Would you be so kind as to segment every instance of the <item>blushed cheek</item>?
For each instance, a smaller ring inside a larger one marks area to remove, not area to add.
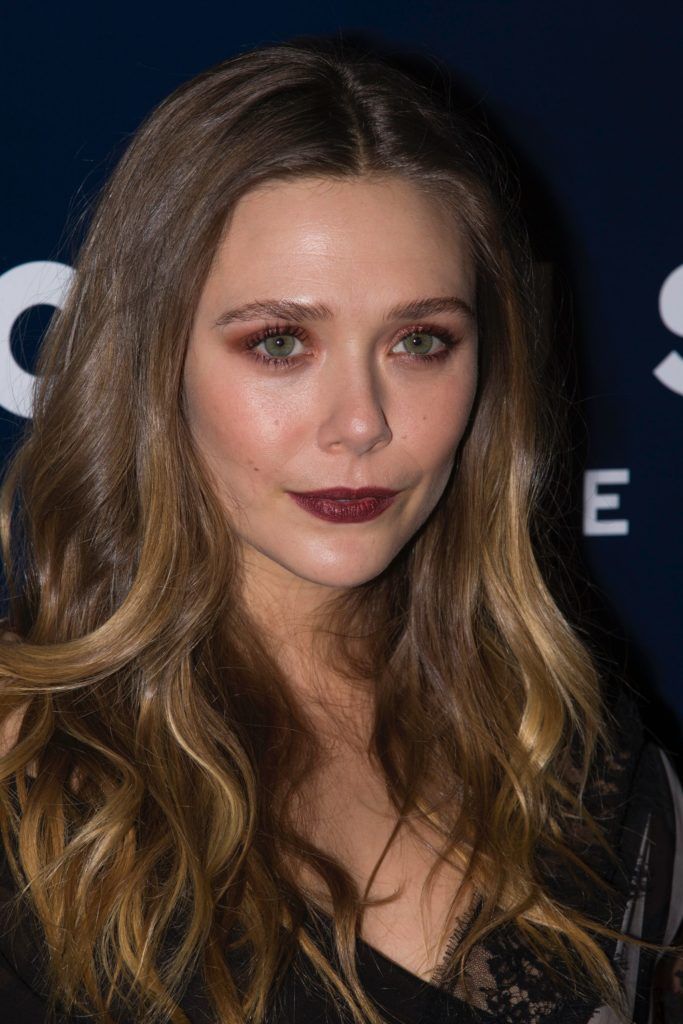
[[[285,435],[291,420],[258,395],[250,394],[246,387],[218,387],[207,384],[200,388],[195,384],[188,392],[192,428],[195,443],[208,461],[224,496],[235,498],[239,501],[256,499],[259,493],[265,493],[272,484],[276,483],[290,448]]]
[[[419,407],[404,410],[400,433],[414,454],[415,459],[420,462],[425,470],[440,475],[449,471],[461,439],[467,426],[473,405],[476,381],[471,373],[463,376],[454,386],[440,387],[423,397]]]
[[[439,434],[440,442],[431,449],[431,461],[429,469],[430,484],[428,491],[430,498],[428,504],[433,505],[441,498],[450,478],[458,448],[467,424],[467,417],[464,410],[459,410],[457,416],[453,417],[453,410],[448,410],[451,417],[450,423],[446,417],[442,422],[442,429]]]

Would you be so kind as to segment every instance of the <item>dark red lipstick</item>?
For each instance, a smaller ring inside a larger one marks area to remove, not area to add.
[[[319,518],[335,523],[356,523],[368,521],[377,517],[390,506],[398,492],[387,488],[371,487],[356,489],[341,487],[299,493],[289,492],[294,500],[304,509]]]

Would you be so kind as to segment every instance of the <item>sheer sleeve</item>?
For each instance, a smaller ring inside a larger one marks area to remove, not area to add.
[[[683,905],[683,789],[667,755],[655,743],[646,743],[640,756],[628,797],[619,844],[624,865],[630,869],[632,894],[627,902],[621,924],[622,931],[655,943],[674,944],[682,939]],[[628,1002],[628,1020],[636,1024],[681,1024],[683,1020],[683,963],[672,954],[655,953],[628,943],[617,943],[614,960],[621,970]],[[590,1024],[618,1024],[618,1017],[610,1010],[602,1006],[591,1019]]]
[[[662,758],[671,790],[674,812],[676,837],[667,919],[664,942],[683,946],[683,789],[668,758],[662,752]],[[662,955],[658,960],[654,974],[651,1015],[649,1024],[672,1024],[683,1021],[683,956]]]

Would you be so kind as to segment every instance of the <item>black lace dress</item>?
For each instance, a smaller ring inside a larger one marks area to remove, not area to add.
[[[619,693],[612,708],[618,723],[618,753],[614,759],[598,758],[586,802],[591,812],[600,819],[619,858],[616,864],[599,848],[577,839],[577,850],[612,887],[611,895],[591,888],[549,857],[541,860],[549,886],[565,906],[581,907],[589,916],[650,941],[667,943],[683,939],[679,931],[683,917],[683,791],[664,751],[645,738],[636,709],[624,693]],[[445,969],[447,954],[428,983],[357,939],[357,966],[363,987],[386,1020],[398,1024],[494,1024],[618,1024],[619,1019],[588,986],[569,983],[560,963],[543,964],[525,945],[513,925],[499,930],[475,947],[467,963],[467,985],[460,979],[450,980]],[[15,887],[4,857],[0,866],[0,1023],[47,1024],[44,979],[45,952],[28,920],[10,923],[8,909]],[[629,1005],[627,1020],[637,1024],[683,1024],[683,968],[683,962],[627,944],[598,939],[623,979]],[[310,1024],[351,1021],[351,1017],[330,1004],[303,959],[292,965],[283,986],[274,997],[269,1019],[272,1024]],[[199,975],[194,976],[180,1004],[192,1024],[215,1024]],[[319,941],[321,924],[327,953],[336,961],[328,919],[316,915],[316,935]],[[76,1015],[58,1018],[56,1024],[88,1024],[96,1018]],[[463,937],[472,919],[470,915],[450,941],[449,950]],[[138,1024],[123,1016],[121,1024]]]

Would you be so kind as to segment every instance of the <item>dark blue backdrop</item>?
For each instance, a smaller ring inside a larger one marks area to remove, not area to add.
[[[561,300],[558,345],[576,348],[578,372],[578,453],[583,460],[575,502],[567,508],[597,590],[593,610],[597,638],[646,698],[646,719],[663,743],[677,753],[683,713],[681,662],[681,420],[683,408],[683,332],[683,239],[681,217],[683,4],[678,3],[549,3],[535,0],[452,0],[442,3],[338,3],[333,10],[312,2],[250,5],[146,3],[39,5],[24,1],[3,13],[0,60],[5,142],[0,170],[0,454],[16,442],[26,410],[26,390],[36,345],[69,276],[69,253],[65,228],[112,167],[143,116],[181,81],[239,50],[301,34],[357,33],[378,48],[446,63],[474,112],[487,111],[492,128],[517,156],[526,209],[543,259],[549,263]]]

